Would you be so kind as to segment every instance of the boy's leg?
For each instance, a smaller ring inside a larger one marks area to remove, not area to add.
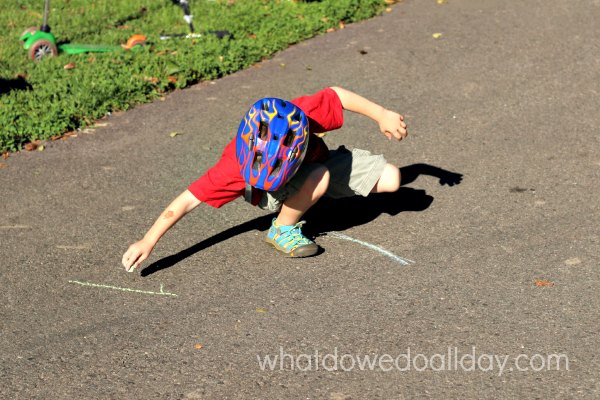
[[[278,250],[292,257],[305,257],[315,255],[318,251],[318,246],[302,234],[301,227],[304,222],[299,222],[302,215],[324,195],[329,184],[329,171],[324,165],[311,165],[287,185],[286,194],[290,193],[283,202],[278,217],[274,219],[266,237],[266,241],[271,244]]]
[[[313,169],[297,192],[285,199],[275,223],[280,226],[287,226],[294,225],[299,222],[302,215],[324,195],[327,190],[330,175],[328,169],[324,166],[320,166]]]
[[[391,164],[387,163],[384,168],[379,179],[371,191],[371,193],[395,192],[400,188],[401,178],[400,171],[398,167]]]

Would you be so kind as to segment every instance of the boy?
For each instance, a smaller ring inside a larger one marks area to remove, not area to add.
[[[321,137],[316,135],[340,128],[343,124],[343,110],[349,110],[366,116],[378,123],[380,131],[389,139],[401,140],[407,136],[407,128],[401,115],[376,104],[353,92],[337,87],[329,87],[309,96],[298,97],[291,102],[308,120],[307,129],[309,138],[304,158],[297,172],[275,191],[252,191],[251,203],[267,210],[280,213],[273,221],[266,240],[278,250],[290,257],[305,257],[317,254],[318,246],[302,234],[300,217],[324,195],[335,198],[359,195],[366,196],[370,193],[395,192],[400,188],[400,168],[386,162],[382,155],[374,155],[364,150],[346,150],[343,146],[330,152]],[[236,137],[226,147],[219,161],[200,178],[194,182],[167,207],[142,239],[130,246],[123,256],[122,262],[127,271],[132,271],[147,259],[159,239],[182,217],[203,202],[217,208],[243,195],[247,189],[246,176],[242,176],[239,155],[239,147],[236,155]]]

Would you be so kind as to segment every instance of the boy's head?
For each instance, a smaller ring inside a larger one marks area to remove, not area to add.
[[[263,98],[255,103],[244,116],[240,124],[236,138],[236,155],[241,174],[248,185],[267,191],[275,191],[288,181],[297,171],[305,155],[309,139],[308,120],[304,112],[291,102],[276,98]]]

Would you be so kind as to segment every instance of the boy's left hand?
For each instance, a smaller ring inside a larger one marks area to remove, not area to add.
[[[378,121],[380,130],[390,141],[392,137],[400,141],[408,135],[407,126],[402,115],[392,111],[384,109]]]

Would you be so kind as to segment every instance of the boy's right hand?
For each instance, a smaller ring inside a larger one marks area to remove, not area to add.
[[[123,256],[122,263],[128,272],[133,272],[142,262],[146,260],[152,251],[154,247],[155,243],[143,239],[131,245],[130,245],[128,249]]]
[[[385,109],[384,109],[378,120],[379,127],[381,132],[390,140],[393,138],[397,139],[399,141],[406,137],[408,133],[406,124],[403,116],[395,112]]]

